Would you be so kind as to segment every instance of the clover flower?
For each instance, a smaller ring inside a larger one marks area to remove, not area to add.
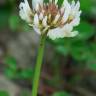
[[[71,1],[73,2],[69,3],[68,0],[64,0],[62,5],[59,8],[58,5],[58,1],[60,0],[50,0],[48,1],[50,2],[46,3],[45,4],[43,0],[32,0],[32,10],[30,7],[27,0],[24,0],[24,2],[21,2],[19,7],[20,9],[19,13],[21,18],[26,21],[29,25],[33,27],[33,28],[38,34],[43,35],[41,34],[46,34],[47,36],[53,40],[57,39],[55,38],[73,37],[77,35],[78,33],[78,31],[73,31],[73,28],[78,25],[79,25],[80,21],[81,10],[80,9],[80,3],[78,0],[76,4],[75,1]]]

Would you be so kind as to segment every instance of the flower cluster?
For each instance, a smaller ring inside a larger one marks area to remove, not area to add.
[[[57,38],[72,37],[76,36],[78,33],[78,31],[73,31],[73,27],[77,26],[80,22],[80,18],[81,12],[80,7],[80,3],[78,0],[76,4],[75,1],[73,1],[70,3],[69,4],[68,0],[64,0],[62,5],[59,8],[58,5],[58,1],[60,0],[49,0],[49,3],[44,3],[44,1],[42,0],[32,0],[32,10],[30,7],[27,0],[24,0],[24,2],[21,2],[19,7],[20,9],[19,13],[21,18],[26,21],[29,25],[33,27],[33,28],[37,33],[41,35],[41,34],[45,34],[45,32],[47,36],[53,40]]]

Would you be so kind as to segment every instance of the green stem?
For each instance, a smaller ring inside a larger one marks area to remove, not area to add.
[[[46,38],[46,36],[42,35],[44,36],[41,36],[39,48],[38,53],[36,65],[35,70],[33,81],[32,95],[33,96],[37,96],[38,92],[39,81],[41,70],[43,57],[44,49]]]

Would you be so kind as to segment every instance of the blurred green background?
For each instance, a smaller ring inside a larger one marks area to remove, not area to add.
[[[96,96],[96,0],[80,0],[82,13],[80,26],[76,27],[75,29],[79,31],[79,35],[77,37],[73,38],[68,38],[60,39],[53,41],[47,38],[47,40],[44,58],[44,62],[41,74],[40,86],[39,89],[38,96]],[[18,7],[21,1],[22,0],[0,0],[0,96],[31,96],[31,84],[34,72],[34,64],[36,60],[36,58],[38,47],[39,37],[25,22],[20,19],[19,14],[19,7]],[[60,4],[63,0],[58,0]],[[31,2],[31,0],[28,1]],[[71,1],[73,0],[68,0]]]

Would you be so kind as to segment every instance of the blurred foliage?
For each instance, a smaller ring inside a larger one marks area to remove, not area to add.
[[[5,58],[5,62],[4,62],[7,66],[7,68],[5,70],[5,75],[10,78],[12,79],[13,78],[18,79],[22,78],[23,79],[29,79],[33,77],[33,72],[32,68],[26,69],[21,69],[17,67],[17,63],[15,59],[16,58],[10,57],[9,56]]]
[[[57,56],[54,56],[53,61],[51,65],[52,70],[55,75],[54,75],[52,80],[51,81],[47,81],[48,84],[58,86],[61,79],[61,78],[65,80],[67,78],[60,77],[60,73],[61,69],[59,69],[61,65],[59,62],[61,60],[61,56],[67,60],[64,61],[64,65],[66,65],[68,59],[70,62],[70,57],[72,58],[71,65],[71,67],[73,67],[77,69],[78,71],[78,68],[82,70],[84,68],[89,70],[96,71],[96,0],[80,0],[81,4],[81,8],[82,12],[81,21],[80,25],[73,30],[79,30],[79,34],[78,36],[74,38],[70,38],[58,39],[54,41],[48,39],[48,43],[50,43],[53,47],[55,51],[55,53],[53,53]],[[11,31],[16,32],[14,31],[18,32],[22,31],[26,32],[30,29],[28,25],[23,21],[20,19],[18,11],[19,10],[18,5],[21,1],[18,2],[18,0],[4,0],[5,1],[1,4],[0,5],[0,29],[9,28]],[[24,69],[18,68],[17,63],[19,62],[16,62],[15,58],[9,56],[5,58],[5,63],[7,67],[6,67],[5,71],[5,75],[10,78],[29,79],[29,81],[32,77],[34,72],[31,68],[27,69]],[[80,75],[75,75],[70,78],[69,83],[71,83],[73,84],[82,79]],[[53,96],[70,96],[70,94],[65,91],[63,92],[57,92],[52,95]],[[9,96],[5,93],[3,92],[0,92],[0,93],[0,96]],[[59,7],[61,5],[63,0],[59,0],[58,3]],[[48,0],[44,1],[47,2],[48,2]],[[57,85],[54,83],[58,83]],[[3,95],[1,95],[1,94],[5,94]],[[68,0],[71,1],[73,0]],[[59,80],[57,79],[60,78]]]
[[[0,96],[9,96],[8,93],[9,92],[4,91],[0,91]]]
[[[69,94],[70,93],[64,92],[57,92],[52,95],[53,96],[73,96]]]

